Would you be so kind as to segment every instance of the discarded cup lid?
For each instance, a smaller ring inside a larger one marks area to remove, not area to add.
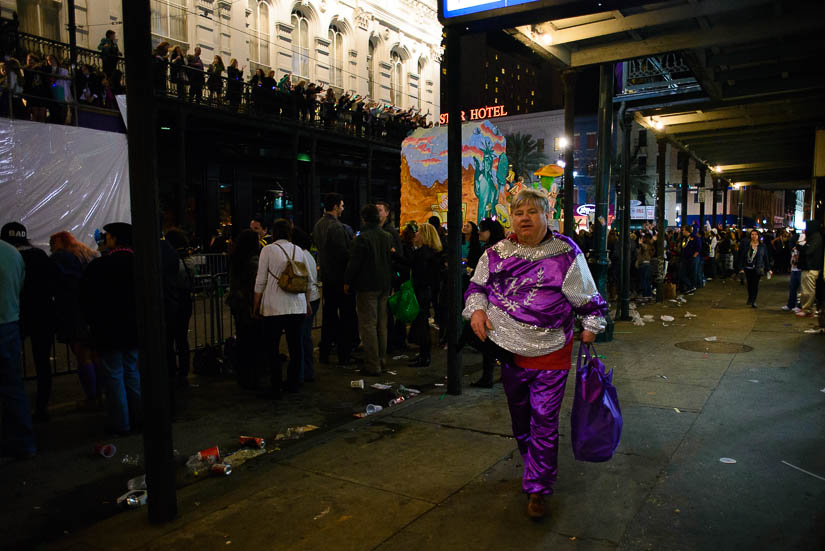
[[[718,460],[721,462],[727,464],[734,464],[738,462],[735,459],[727,457],[723,457]]]
[[[672,316],[666,315],[661,315],[660,318],[661,321],[666,322],[671,322],[675,320],[676,319]]]

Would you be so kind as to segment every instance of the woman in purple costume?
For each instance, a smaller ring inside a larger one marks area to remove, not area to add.
[[[502,364],[502,381],[508,401],[514,435],[524,461],[523,490],[528,496],[527,514],[532,518],[544,517],[544,496],[552,493],[557,474],[559,412],[570,365],[575,320],[578,315],[582,321],[581,340],[586,343],[593,342],[596,334],[604,330],[607,304],[599,294],[584,257],[577,245],[568,237],[553,232],[548,226],[549,204],[545,195],[538,190],[526,189],[518,193],[511,205],[511,219],[515,233],[483,253],[465,296],[464,318],[468,318],[475,334],[497,351]]]

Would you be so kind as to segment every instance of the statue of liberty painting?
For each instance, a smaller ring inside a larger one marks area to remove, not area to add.
[[[473,157],[474,169],[474,189],[478,202],[477,221],[490,217],[496,217],[496,206],[499,201],[499,195],[506,183],[509,165],[506,153],[502,153],[498,159],[498,164],[494,173],[493,167],[494,161],[494,150],[488,141],[482,148],[482,159],[480,164],[478,159]]]

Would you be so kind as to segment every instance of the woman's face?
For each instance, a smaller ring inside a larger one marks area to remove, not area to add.
[[[472,232],[472,227],[469,222],[465,222],[462,227],[462,233],[466,236],[470,236]]]
[[[752,244],[753,243],[758,243],[759,241],[759,233],[755,231],[752,231],[750,235]]]
[[[485,242],[486,242],[490,239],[491,233],[489,230],[480,230],[479,233],[479,240]]]

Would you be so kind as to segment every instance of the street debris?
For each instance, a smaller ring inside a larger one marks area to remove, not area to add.
[[[259,437],[245,436],[241,435],[239,439],[240,445],[255,448],[261,449],[265,447],[265,440]]]
[[[734,464],[738,462],[735,459],[727,457],[723,457],[719,459],[720,462],[726,464]]]
[[[365,387],[364,380],[363,379],[359,380],[353,380],[349,383],[351,388],[355,388],[364,389]]]
[[[305,426],[292,427],[287,429],[286,433],[280,433],[275,436],[274,440],[277,441],[289,439],[298,439],[305,433],[320,428],[314,425],[303,425]]]
[[[442,383],[435,383],[434,386],[437,387],[441,387],[446,386]],[[823,392],[825,392],[825,389],[823,389]]]
[[[107,459],[112,458],[116,454],[117,450],[116,446],[113,444],[96,444],[94,450],[95,448],[95,454],[103,457]]]
[[[144,490],[147,488],[146,483],[146,474],[140,476],[132,478],[127,482],[127,486],[128,490]]]
[[[820,334],[825,333],[825,328],[811,328],[803,331],[803,333],[810,334]]]
[[[217,475],[223,475],[227,476],[231,474],[232,470],[232,465],[225,463],[217,463],[210,466],[210,473]]]
[[[675,318],[673,316],[665,315],[661,315],[660,318],[661,321],[666,322],[671,322],[675,321]]]
[[[370,387],[375,389],[382,390],[388,390],[392,388],[392,384],[375,383],[370,385]]]
[[[393,357],[392,359],[396,361],[401,360],[405,360],[409,359],[409,356],[405,354],[401,354],[403,355],[398,355]]]
[[[710,337],[705,337],[704,340],[708,342],[715,342],[717,341],[717,337],[715,336],[708,336]]]
[[[399,385],[399,393],[413,396],[416,395],[420,394],[420,390],[406,387],[402,384],[403,385]]]
[[[810,472],[801,468],[791,464],[786,461],[783,460],[780,462],[792,468],[809,475],[820,480],[825,481],[825,477],[820,476],[816,474]]]
[[[643,321],[647,322],[651,322],[655,319],[654,315],[650,314],[645,314],[647,315],[642,316]]]
[[[148,495],[146,490],[131,490],[117,498],[116,503],[119,505],[126,504],[126,506],[133,508],[139,507],[145,505],[147,502]]]
[[[375,404],[368,404],[366,408],[366,415],[371,415],[383,410],[383,406]]]
[[[236,468],[252,458],[257,457],[268,452],[264,449],[259,449],[243,448],[229,455],[224,458],[224,463],[234,468]],[[269,451],[276,451],[280,449],[276,448]]]
[[[132,456],[125,453],[121,460],[122,464],[128,465],[132,465],[136,466],[141,463],[141,458],[140,454],[136,454]]]
[[[825,388],[824,388],[819,391],[825,393]]]
[[[392,375],[396,375],[397,377],[397,372],[392,370],[386,370],[385,372]]]
[[[330,512],[330,508],[328,505],[324,510],[314,517],[313,516],[313,520],[318,520],[322,518]]]
[[[664,375],[659,375],[659,377],[663,379],[668,380],[668,377]]]
[[[687,312],[684,314],[684,318],[688,318],[688,319],[692,318],[696,318],[698,316],[689,312]]]
[[[751,379],[749,379],[748,382],[755,383],[759,383],[759,380]]]
[[[679,414],[681,413],[680,409],[676,407],[673,408],[676,413]]]

